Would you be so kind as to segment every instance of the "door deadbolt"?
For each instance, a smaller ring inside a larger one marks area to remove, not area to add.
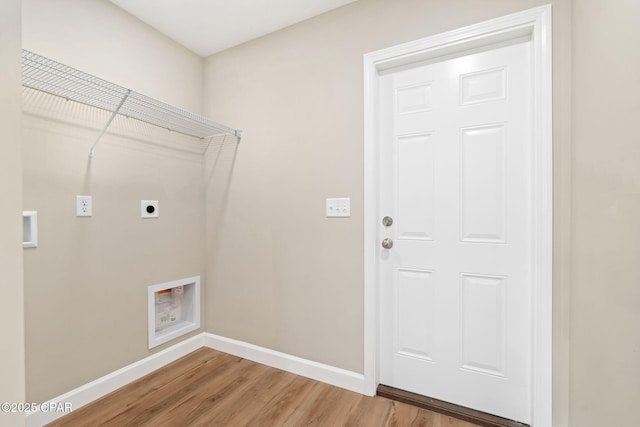
[[[382,242],[382,247],[385,249],[391,249],[393,246],[393,240],[389,238],[385,238]]]
[[[389,216],[385,216],[382,220],[382,224],[387,227],[391,226],[393,223],[393,219]]]

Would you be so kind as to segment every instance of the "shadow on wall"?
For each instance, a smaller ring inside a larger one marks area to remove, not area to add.
[[[207,150],[205,154],[205,190],[206,194],[205,207],[205,216],[208,220],[207,223],[216,224],[216,228],[223,227],[233,175],[239,145],[239,141],[236,137],[229,135],[225,135],[212,138],[209,142]],[[217,243],[218,239],[207,239],[213,243],[210,247],[214,254],[218,248]]]
[[[111,112],[66,99],[29,88],[23,87],[23,113],[39,118],[75,126],[95,133],[95,137],[87,142],[87,150],[95,141],[111,116]],[[161,148],[168,156],[170,153],[203,154],[217,136],[207,139],[200,139],[174,132],[125,116],[117,115],[109,127],[103,139],[109,139],[110,143],[124,138],[143,143],[148,149]],[[101,141],[96,147],[96,155],[99,155]],[[128,149],[136,149],[130,143]],[[227,136],[234,141],[235,137]]]

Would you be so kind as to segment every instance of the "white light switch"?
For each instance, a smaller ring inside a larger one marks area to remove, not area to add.
[[[326,198],[326,217],[350,217],[350,198]]]

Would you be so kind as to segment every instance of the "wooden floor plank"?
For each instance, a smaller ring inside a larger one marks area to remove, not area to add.
[[[237,395],[234,400],[229,402],[224,411],[219,411],[213,416],[208,415],[199,422],[193,424],[205,426],[214,425],[249,425],[249,419],[266,412],[269,408],[269,403],[274,395],[277,395],[288,387],[294,380],[296,376],[286,372],[270,368],[266,368],[270,371],[257,381],[254,381],[249,389],[244,391],[241,395]],[[248,408],[247,402],[252,402]]]
[[[291,427],[302,426],[341,425],[347,417],[359,399],[360,395],[319,382],[314,382],[310,392],[305,399],[298,402],[292,416],[287,419],[282,425],[284,427]]]
[[[258,365],[243,359],[234,360],[229,358],[228,362],[211,369],[203,369],[200,374],[184,382],[177,383],[170,389],[165,390],[161,400],[147,407],[131,421],[131,425],[140,426],[156,426],[162,422],[167,425],[163,420],[170,422],[180,419],[191,411],[196,410],[199,405],[209,405],[213,407],[222,405],[228,394],[247,380],[239,374],[244,370],[259,366]],[[214,387],[215,384],[219,384],[215,391],[211,393],[204,391],[208,386]]]
[[[382,397],[369,397],[210,349],[203,348],[47,425],[53,427],[100,426],[104,427],[143,426],[162,427],[259,426],[270,427],[298,426],[401,427],[410,426],[433,427],[478,427],[473,424]]]
[[[104,425],[111,418],[128,411],[136,411],[138,407],[145,404],[146,397],[152,396],[157,391],[190,373],[196,373],[205,364],[214,362],[216,358],[203,347],[182,358],[129,384],[125,388],[119,389],[88,405],[73,412],[75,418],[82,418],[88,425],[100,423]],[[69,417],[64,417],[49,425],[60,427],[78,425]],[[109,405],[106,411],[101,410],[102,405]],[[108,413],[106,420],[104,411]]]
[[[183,370],[182,375],[176,377],[172,370],[179,365],[167,366],[149,375],[158,377],[153,383],[153,387],[147,389],[147,393],[136,391],[141,387],[145,389],[144,384],[149,380],[146,376],[70,414],[87,423],[86,425],[120,426],[135,422],[142,424],[146,418],[150,418],[154,413],[160,411],[167,400],[171,401],[175,397],[174,390],[194,382],[212,370],[215,372],[227,369],[229,364],[237,363],[236,359],[229,357],[221,353],[215,355],[210,353],[205,359],[191,369]],[[49,425],[63,427],[82,425],[73,420],[68,421],[66,416]],[[130,389],[135,391],[130,394]]]
[[[379,400],[382,399],[377,397],[371,398],[367,396],[361,396],[359,404],[349,415],[344,422],[345,425],[356,427],[385,426],[390,425],[389,421],[392,415],[392,403],[388,402],[380,403]]]
[[[253,425],[276,426],[281,426],[285,424],[289,418],[295,414],[299,402],[307,400],[315,382],[307,378],[290,374],[294,379],[284,388],[279,392],[269,397],[265,405],[263,410],[257,411],[251,410],[245,424],[238,425]]]
[[[197,404],[187,413],[182,410],[171,411],[167,414],[170,419],[181,419],[187,425],[192,425],[199,421],[201,423],[208,423],[208,425],[229,425],[228,420],[236,415],[238,411],[242,411],[245,405],[244,400],[249,399],[251,389],[261,380],[273,381],[278,373],[263,365],[253,363],[239,373],[235,379],[223,388],[211,387],[201,387],[193,396],[193,401]]]

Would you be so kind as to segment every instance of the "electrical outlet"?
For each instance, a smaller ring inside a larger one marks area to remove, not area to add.
[[[86,196],[76,195],[76,217],[92,217],[92,196]]]
[[[146,218],[159,218],[159,205],[158,201],[148,200],[141,200],[141,218],[145,219]]]

